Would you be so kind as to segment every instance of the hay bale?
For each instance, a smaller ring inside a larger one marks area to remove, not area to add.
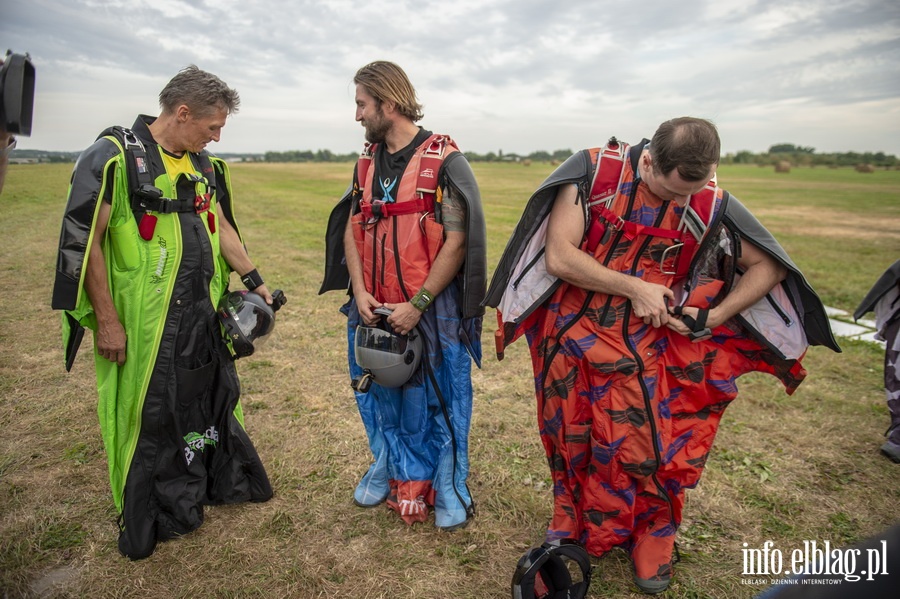
[[[856,171],[862,173],[875,173],[875,167],[870,164],[858,164],[855,168]]]
[[[523,166],[531,166],[531,160],[529,159],[524,159],[522,162]]]
[[[789,173],[791,169],[791,163],[788,161],[782,160],[775,163],[775,173]]]

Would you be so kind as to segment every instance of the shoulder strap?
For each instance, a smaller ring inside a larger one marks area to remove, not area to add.
[[[621,143],[615,137],[611,137],[605,146],[598,151],[597,162],[588,200],[588,207],[603,202],[607,204],[615,197],[624,164],[625,156],[628,148],[627,144]]]
[[[153,187],[153,180],[149,168],[145,148],[142,142],[128,127],[114,126],[101,133],[99,137],[112,136],[116,138],[122,147],[126,157],[126,174],[129,187],[129,191],[132,196]]]
[[[599,204],[609,205],[616,196],[625,162],[625,157],[628,150],[627,144],[619,142],[615,137],[611,137],[605,146],[597,152],[597,163],[594,170],[594,176],[586,207],[589,215],[590,207]],[[586,247],[592,253],[599,243],[607,227],[597,219],[592,219],[588,228]]]
[[[423,144],[424,148],[419,163],[419,173],[417,174],[416,191],[424,197],[427,194],[434,195],[438,187],[438,177],[443,160],[452,152],[458,151],[454,142],[447,136],[434,134]]]
[[[356,171],[357,179],[357,186],[360,191],[364,189],[367,178],[368,171],[371,166],[377,144],[366,142],[357,162],[357,167]]]

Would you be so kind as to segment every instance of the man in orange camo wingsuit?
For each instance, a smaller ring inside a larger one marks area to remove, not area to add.
[[[554,483],[554,509],[546,540],[575,539],[596,557],[619,545],[631,553],[637,586],[647,594],[665,591],[671,578],[675,535],[681,520],[685,489],[697,485],[724,410],[737,394],[736,378],[749,371],[770,372],[792,393],[807,374],[799,362],[809,344],[822,344],[838,351],[820,300],[779,244],[735,198],[715,185],[715,174],[720,152],[719,134],[709,121],[684,116],[661,124],[651,141],[632,146],[611,139],[605,147],[583,150],[563,163],[532,196],[497,268],[485,304],[499,308],[498,352],[524,332],[531,350],[538,404],[538,422]]]

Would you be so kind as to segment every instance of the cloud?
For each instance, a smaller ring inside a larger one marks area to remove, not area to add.
[[[68,150],[84,148],[100,130],[113,123],[130,124],[137,112],[156,113],[158,92],[176,71],[191,62],[218,75],[242,93],[242,111],[230,120],[216,149],[221,152],[327,148],[337,152],[356,151],[362,140],[361,128],[354,121],[352,76],[359,67],[375,59],[394,60],[408,72],[425,107],[424,127],[452,134],[466,150],[521,152],[597,145],[613,134],[632,141],[650,135],[659,121],[687,113],[714,119],[721,129],[724,149],[763,151],[772,143],[787,142],[816,147],[819,151],[846,150],[900,152],[900,7],[880,0],[728,0],[673,3],[669,0],[646,0],[639,5],[610,1],[485,0],[364,2],[353,0],[278,2],[267,0],[163,0],[150,3],[91,0],[6,0],[0,34],[12,49],[30,52],[39,71],[34,135],[20,146]]]

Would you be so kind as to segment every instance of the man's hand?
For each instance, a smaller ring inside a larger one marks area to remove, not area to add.
[[[674,301],[674,294],[672,290],[662,285],[651,283],[632,277],[631,283],[633,288],[627,296],[631,300],[634,313],[638,318],[642,318],[645,323],[657,328],[667,324],[669,317],[667,304]]]
[[[404,302],[396,304],[384,303],[385,307],[392,309],[392,314],[386,319],[396,333],[404,335],[409,334],[418,323],[421,317],[422,313],[409,302]]]
[[[117,319],[103,324],[98,323],[98,329],[96,335],[97,350],[99,355],[104,358],[121,366],[125,363],[126,357],[126,336],[125,329]]]
[[[271,305],[273,302],[273,298],[266,285],[263,284],[252,290],[253,292],[259,295],[265,300],[267,304]]]
[[[355,294],[357,306],[361,319],[365,325],[370,326],[377,324],[381,317],[373,313],[374,309],[383,305],[375,299],[373,295],[367,292]]]
[[[688,336],[694,331],[684,323],[681,316],[670,313],[667,325],[668,328],[684,336]],[[682,315],[697,320],[699,309],[695,307],[683,306],[682,309]],[[721,323],[716,323],[713,310],[709,310],[706,326],[710,331]],[[691,340],[694,343],[708,339],[712,335],[706,335]]]

